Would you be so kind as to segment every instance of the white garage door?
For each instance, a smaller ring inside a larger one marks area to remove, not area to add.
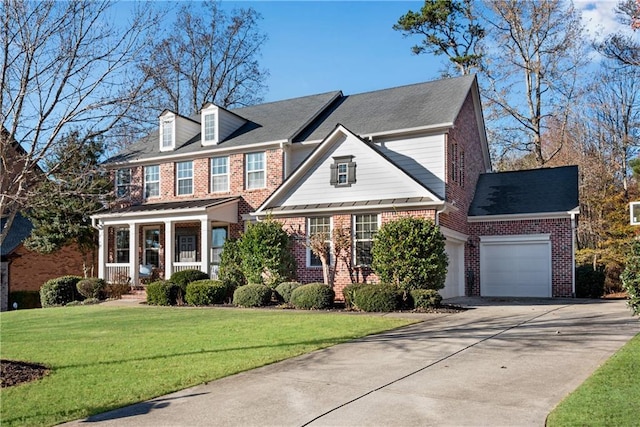
[[[481,237],[480,250],[481,284],[481,296],[537,297],[551,297],[551,250],[550,235],[546,234],[538,235],[514,236],[497,236]]]
[[[448,256],[448,266],[445,287],[439,291],[439,292],[443,298],[450,298],[460,296],[464,296],[464,244],[447,240],[445,243],[445,251]]]

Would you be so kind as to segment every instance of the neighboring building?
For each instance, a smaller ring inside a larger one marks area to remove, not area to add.
[[[100,235],[99,276],[111,281],[125,275],[138,282],[142,265],[154,268],[165,277],[185,268],[196,268],[215,276],[224,239],[241,235],[246,223],[270,216],[283,223],[283,228],[304,238],[313,233],[347,227],[353,235],[353,267],[351,273],[339,262],[336,283],[337,293],[357,275],[359,280],[376,280],[369,268],[372,237],[381,225],[397,217],[410,215],[434,219],[446,238],[449,267],[443,297],[464,295],[541,296],[572,296],[573,255],[572,226],[577,210],[577,168],[563,168],[562,179],[575,177],[550,211],[545,200],[529,212],[510,205],[505,212],[492,208],[486,213],[476,209],[502,205],[494,196],[491,178],[482,193],[475,188],[494,176],[522,184],[557,176],[554,169],[537,170],[532,178],[524,172],[492,174],[477,81],[474,75],[436,81],[347,96],[338,91],[230,110],[207,103],[197,117],[185,117],[166,110],[160,115],[158,131],[131,145],[109,161],[119,202],[114,209],[92,216]],[[322,281],[322,270],[319,261],[298,238],[295,249],[299,281]],[[531,275],[522,261],[531,255],[520,247],[544,241],[550,248],[546,275]],[[506,263],[523,267],[503,272],[485,258],[494,259],[495,244],[504,234],[515,237],[501,242],[514,244],[501,259]],[[513,284],[507,288],[491,285],[508,274]],[[529,281],[538,283],[533,291]]]
[[[75,245],[68,245],[51,254],[42,254],[26,249],[23,244],[24,240],[29,236],[33,227],[30,221],[19,213],[15,217],[7,234],[0,248],[0,311],[6,311],[9,307],[10,292],[25,291],[38,291],[43,283],[53,278],[65,275],[83,275],[83,256]],[[25,150],[16,142],[12,140],[7,146],[5,153],[9,169],[0,171],[2,176],[0,190],[4,193],[14,175],[20,172],[24,161]],[[43,178],[42,171],[37,169],[33,175],[27,179],[31,183]],[[4,229],[7,219],[3,217],[0,220],[0,230]],[[7,141],[8,132],[3,129],[3,142]]]

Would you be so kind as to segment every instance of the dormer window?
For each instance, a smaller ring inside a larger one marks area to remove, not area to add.
[[[217,141],[216,134],[216,113],[208,113],[204,115],[204,141],[207,143],[214,143]]]
[[[175,119],[172,115],[168,115],[163,117],[161,115],[160,124],[160,151],[169,151],[175,149]]]

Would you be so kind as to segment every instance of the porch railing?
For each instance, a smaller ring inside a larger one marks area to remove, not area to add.
[[[105,266],[105,281],[109,283],[125,283],[129,280],[131,276],[130,271],[130,265],[122,263],[107,263]]]
[[[173,273],[177,272],[192,269],[200,270],[203,263],[199,262],[174,262],[173,265]]]

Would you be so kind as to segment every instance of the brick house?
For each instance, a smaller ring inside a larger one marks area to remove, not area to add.
[[[33,227],[29,219],[18,213],[15,217],[4,241],[0,248],[0,311],[5,311],[9,309],[10,293],[19,291],[37,292],[43,283],[53,278],[65,275],[83,275],[83,255],[76,245],[66,245],[56,252],[49,254],[42,254],[27,249],[23,244],[24,240],[29,236]],[[27,152],[13,139],[7,146],[6,156],[8,169],[0,171],[2,176],[2,184],[0,189],[4,194],[11,179],[18,173],[23,164],[23,157]],[[44,178],[39,168],[33,176],[28,178],[30,182]],[[4,229],[7,219],[3,217],[0,221],[0,230]],[[4,136],[9,134],[3,129]]]
[[[488,243],[498,235],[520,236],[508,241],[519,247],[546,236],[549,242],[558,238],[556,234],[529,227],[528,221],[554,220],[564,236],[572,234],[577,204],[577,180],[572,195],[561,194],[563,211],[549,211],[542,202],[534,212],[520,213],[517,208],[498,216],[471,211],[477,186],[488,176],[506,176],[518,181],[520,174],[492,174],[477,81],[472,75],[346,96],[338,91],[229,110],[207,103],[196,117],[185,117],[166,110],[160,115],[158,130],[130,146],[108,161],[119,202],[113,209],[92,216],[99,233],[99,276],[111,281],[124,274],[135,282],[152,270],[165,277],[185,268],[196,268],[215,276],[224,239],[239,236],[247,223],[269,216],[281,222],[286,230],[300,237],[294,241],[298,280],[305,282],[322,281],[321,264],[303,242],[311,234],[345,228],[351,231],[353,252],[351,272],[338,262],[335,282],[337,294],[357,275],[358,280],[376,281],[369,268],[372,237],[381,225],[397,217],[408,215],[429,218],[437,223],[446,239],[449,267],[443,297],[493,294],[489,281],[501,277],[493,265],[484,261],[483,253],[496,248]],[[534,293],[528,296],[571,296],[565,277],[573,278],[573,241],[553,247],[554,260],[546,266],[553,274],[529,275],[522,285],[517,281],[502,294],[527,296],[530,291],[528,280],[543,281],[544,295]],[[483,207],[494,200],[489,195],[487,200],[476,200]],[[520,270],[503,273],[520,277]],[[539,176],[546,176],[548,170],[539,171]]]

